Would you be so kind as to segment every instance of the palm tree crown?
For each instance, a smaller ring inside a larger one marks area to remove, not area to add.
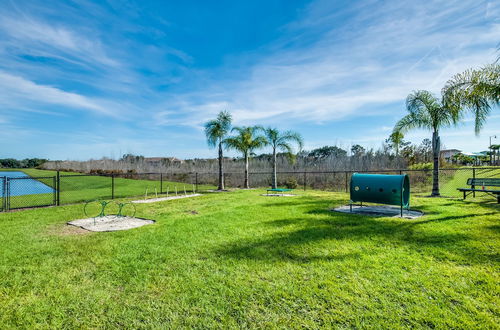
[[[258,136],[257,132],[262,129],[258,126],[253,126],[249,127],[233,127],[232,132],[236,131],[237,135],[227,138],[223,141],[227,148],[236,150],[240,152],[245,156],[247,155],[250,156],[254,150],[261,148],[267,144],[267,140],[262,136]]]
[[[249,158],[255,150],[264,146],[268,143],[264,136],[258,136],[257,132],[263,129],[257,125],[252,127],[235,127],[231,130],[237,132],[237,135],[224,139],[224,143],[227,148],[236,150],[242,153],[245,161],[245,176],[244,187],[249,189]]]
[[[288,131],[282,132],[274,128],[267,128],[263,131],[267,140],[267,144],[271,146],[273,151],[272,165],[273,167],[272,184],[272,188],[275,189],[277,188],[277,150],[282,151],[286,153],[289,159],[293,160],[295,157],[292,143],[296,143],[299,147],[299,151],[303,146],[303,140],[300,134],[292,131]]]
[[[266,128],[264,131],[266,137],[269,145],[274,149],[284,152],[291,158],[294,156],[294,151],[292,143],[295,142],[299,147],[299,151],[303,146],[303,140],[300,134],[296,132],[290,131],[281,132],[277,129],[273,128]]]
[[[408,96],[406,102],[406,108],[409,113],[400,120],[395,126],[393,134],[404,133],[415,128],[432,130],[437,132],[441,128],[456,124],[458,120],[458,112],[449,108],[444,106],[432,93],[424,90],[415,91]]]
[[[448,108],[454,108],[466,110],[472,112],[475,118],[475,133],[478,135],[494,105],[498,106],[500,102],[500,63],[495,63],[486,66],[478,70],[468,70],[453,77],[447,82],[442,91],[444,102]]]
[[[439,196],[439,162],[440,144],[439,129],[445,127],[456,124],[459,118],[459,113],[455,107],[448,107],[429,92],[424,90],[412,92],[407,98],[406,103],[406,108],[409,113],[396,123],[393,134],[401,134],[415,128],[432,130],[432,134],[433,164],[433,183],[432,196]]]
[[[229,132],[231,128],[232,117],[230,113],[226,111],[221,111],[218,115],[216,119],[208,121],[204,126],[205,128],[205,133],[207,140],[209,146],[215,148],[224,138]]]

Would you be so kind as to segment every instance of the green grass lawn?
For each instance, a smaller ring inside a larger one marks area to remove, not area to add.
[[[61,181],[60,194],[61,204],[75,203],[97,199],[109,199],[112,195],[112,187],[111,177],[97,176],[75,176],[79,173],[61,172]],[[189,192],[197,188],[193,184],[181,182],[176,182],[164,180],[160,183],[160,176],[153,176],[150,180],[142,179],[114,178],[114,196],[118,198],[122,197],[143,196],[154,197],[163,190],[163,194],[175,195],[176,189],[179,194],[184,194],[184,189]],[[12,196],[10,202],[12,209],[34,206],[45,205],[51,205],[54,201],[54,193],[47,194],[25,195],[18,197]],[[53,178],[56,174],[56,171],[52,171],[33,169],[11,169],[11,171],[21,171],[32,177],[48,177],[47,179],[37,179],[50,187],[54,187],[54,182]],[[202,190],[215,189],[215,186],[207,185],[198,185],[198,190]]]
[[[213,193],[194,198],[139,205],[137,216],[156,220],[155,224],[123,232],[91,233],[65,225],[67,221],[83,217],[82,204],[5,213],[0,214],[0,328],[29,327],[55,328],[100,327],[152,328],[179,327],[216,328],[226,327],[283,328],[346,327],[367,328],[435,327],[442,328],[497,328],[499,323],[499,258],[500,208],[495,202],[485,203],[437,198],[413,198],[412,206],[427,213],[420,219],[376,218],[330,212],[328,208],[347,203],[347,194],[312,191],[301,192],[295,197],[262,197],[263,190],[242,190],[229,193]]]
[[[457,190],[457,188],[471,188],[467,184],[467,179],[473,177],[473,168],[463,168],[465,169],[454,171],[444,171],[446,172],[441,171],[441,178],[444,182],[441,186],[441,191],[443,195],[451,197],[462,197],[463,193]],[[489,168],[485,169],[475,169],[475,174],[476,178],[500,178],[500,168]],[[484,199],[488,198],[490,199],[494,198],[483,193],[477,192],[476,196]],[[453,173],[453,176],[449,177],[445,176],[449,173]],[[443,179],[443,173],[445,177]],[[481,187],[475,187],[479,189]]]

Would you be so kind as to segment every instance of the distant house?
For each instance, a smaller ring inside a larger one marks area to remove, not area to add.
[[[441,158],[450,163],[453,162],[453,157],[463,151],[456,149],[444,149],[446,150],[441,150],[440,155]]]

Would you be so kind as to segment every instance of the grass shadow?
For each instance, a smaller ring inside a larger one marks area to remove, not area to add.
[[[240,239],[231,243],[219,247],[215,252],[235,259],[251,259],[270,262],[286,261],[301,262],[309,262],[319,260],[342,260],[348,258],[361,257],[361,252],[355,252],[344,255],[338,252],[342,249],[342,242],[358,242],[353,245],[365,255],[369,251],[376,254],[377,248],[371,250],[374,241],[376,246],[385,244],[419,251],[423,248],[431,255],[436,258],[441,258],[445,255],[449,258],[469,263],[486,263],[492,261],[492,255],[482,251],[477,251],[469,241],[479,239],[469,232],[457,230],[449,226],[444,227],[446,222],[497,214],[493,212],[477,214],[434,216],[412,220],[396,218],[371,217],[362,215],[354,215],[334,212],[324,206],[329,204],[324,200],[308,201],[299,204],[308,208],[307,213],[315,217],[302,217],[278,219],[265,222],[266,226],[278,228],[271,235],[257,236],[244,240]],[[318,247],[316,243],[323,241],[329,246],[328,253]],[[437,225],[433,227],[420,227],[432,223]],[[430,208],[423,206],[426,211],[431,212]],[[317,249],[322,251],[321,255],[317,253]]]

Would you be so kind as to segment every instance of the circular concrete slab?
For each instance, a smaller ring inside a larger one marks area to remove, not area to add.
[[[127,230],[135,228],[154,223],[154,220],[150,220],[138,218],[129,217],[105,216],[103,217],[89,218],[70,221],[66,224],[82,228],[91,231],[101,232],[112,231]]]
[[[271,196],[278,197],[291,197],[296,196],[298,195],[290,194],[261,194],[261,196],[268,196],[273,197]]]
[[[401,211],[399,207],[387,206],[366,206],[352,205],[352,213],[349,205],[345,205],[336,208],[332,210],[338,212],[351,214],[355,214],[371,216],[388,217],[401,217]],[[419,211],[413,210],[407,210],[403,209],[403,218],[410,219],[415,219],[421,217],[424,213]]]

